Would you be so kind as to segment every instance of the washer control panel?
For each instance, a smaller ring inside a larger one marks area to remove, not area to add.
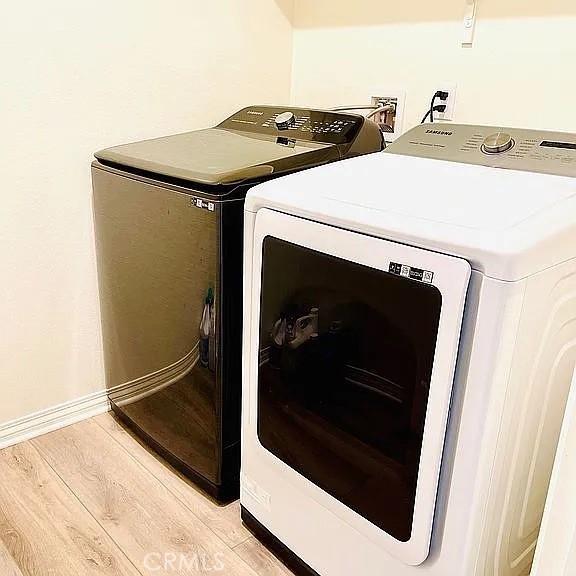
[[[283,108],[268,106],[256,106],[241,110],[220,124],[220,128],[230,129],[298,140],[318,141],[333,144],[344,144],[352,142],[365,121],[363,116],[355,114],[311,109],[295,108]]]
[[[502,168],[576,177],[576,134],[568,133],[493,127],[439,123],[419,125],[400,137],[386,149],[386,153],[393,153]]]

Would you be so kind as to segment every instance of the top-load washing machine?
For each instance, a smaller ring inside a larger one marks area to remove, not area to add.
[[[346,161],[257,186],[249,192],[245,205],[245,303],[241,503],[244,522],[298,573],[326,576],[517,576],[529,574],[576,353],[576,135],[475,126],[419,125],[397,140],[385,153]]]
[[[235,499],[239,493],[242,302],[242,238],[243,204],[246,191],[256,183],[295,171],[382,149],[382,136],[376,124],[359,115],[298,108],[287,109],[268,106],[251,106],[237,112],[216,127],[114,147],[98,152],[92,166],[93,198],[103,337],[108,395],[114,412],[167,459],[219,500]]]

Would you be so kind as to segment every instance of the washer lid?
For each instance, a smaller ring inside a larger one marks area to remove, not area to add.
[[[424,158],[383,153],[352,159],[293,175],[257,186],[249,192],[245,205],[247,210],[255,211],[264,206],[345,228],[465,258],[478,270],[492,277],[514,281],[576,256],[576,178],[540,174]]]
[[[100,151],[95,154],[96,158],[101,161],[162,176],[209,185],[222,185],[236,183],[269,175],[274,172],[297,168],[304,164],[318,163],[335,153],[334,146],[313,142],[288,142],[272,136],[245,133],[216,128],[195,131],[122,145]]]
[[[226,194],[242,182],[254,183],[267,177],[311,167],[348,157],[382,150],[382,135],[377,125],[360,115],[331,111],[291,107],[251,106],[240,110],[213,128],[133,143],[102,150],[95,155],[100,162],[118,167],[129,172],[145,173],[148,177],[198,189],[203,186],[210,194]]]

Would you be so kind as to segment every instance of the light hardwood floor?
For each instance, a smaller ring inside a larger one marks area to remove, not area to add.
[[[0,451],[0,576],[124,576],[222,574],[233,576],[290,576],[290,572],[263,547],[241,524],[238,502],[223,507],[218,506],[123,428],[109,413]]]

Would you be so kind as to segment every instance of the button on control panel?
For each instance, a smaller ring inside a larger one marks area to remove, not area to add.
[[[279,130],[288,129],[291,125],[295,123],[295,115],[291,112],[287,111],[277,115],[274,120],[276,126]]]

